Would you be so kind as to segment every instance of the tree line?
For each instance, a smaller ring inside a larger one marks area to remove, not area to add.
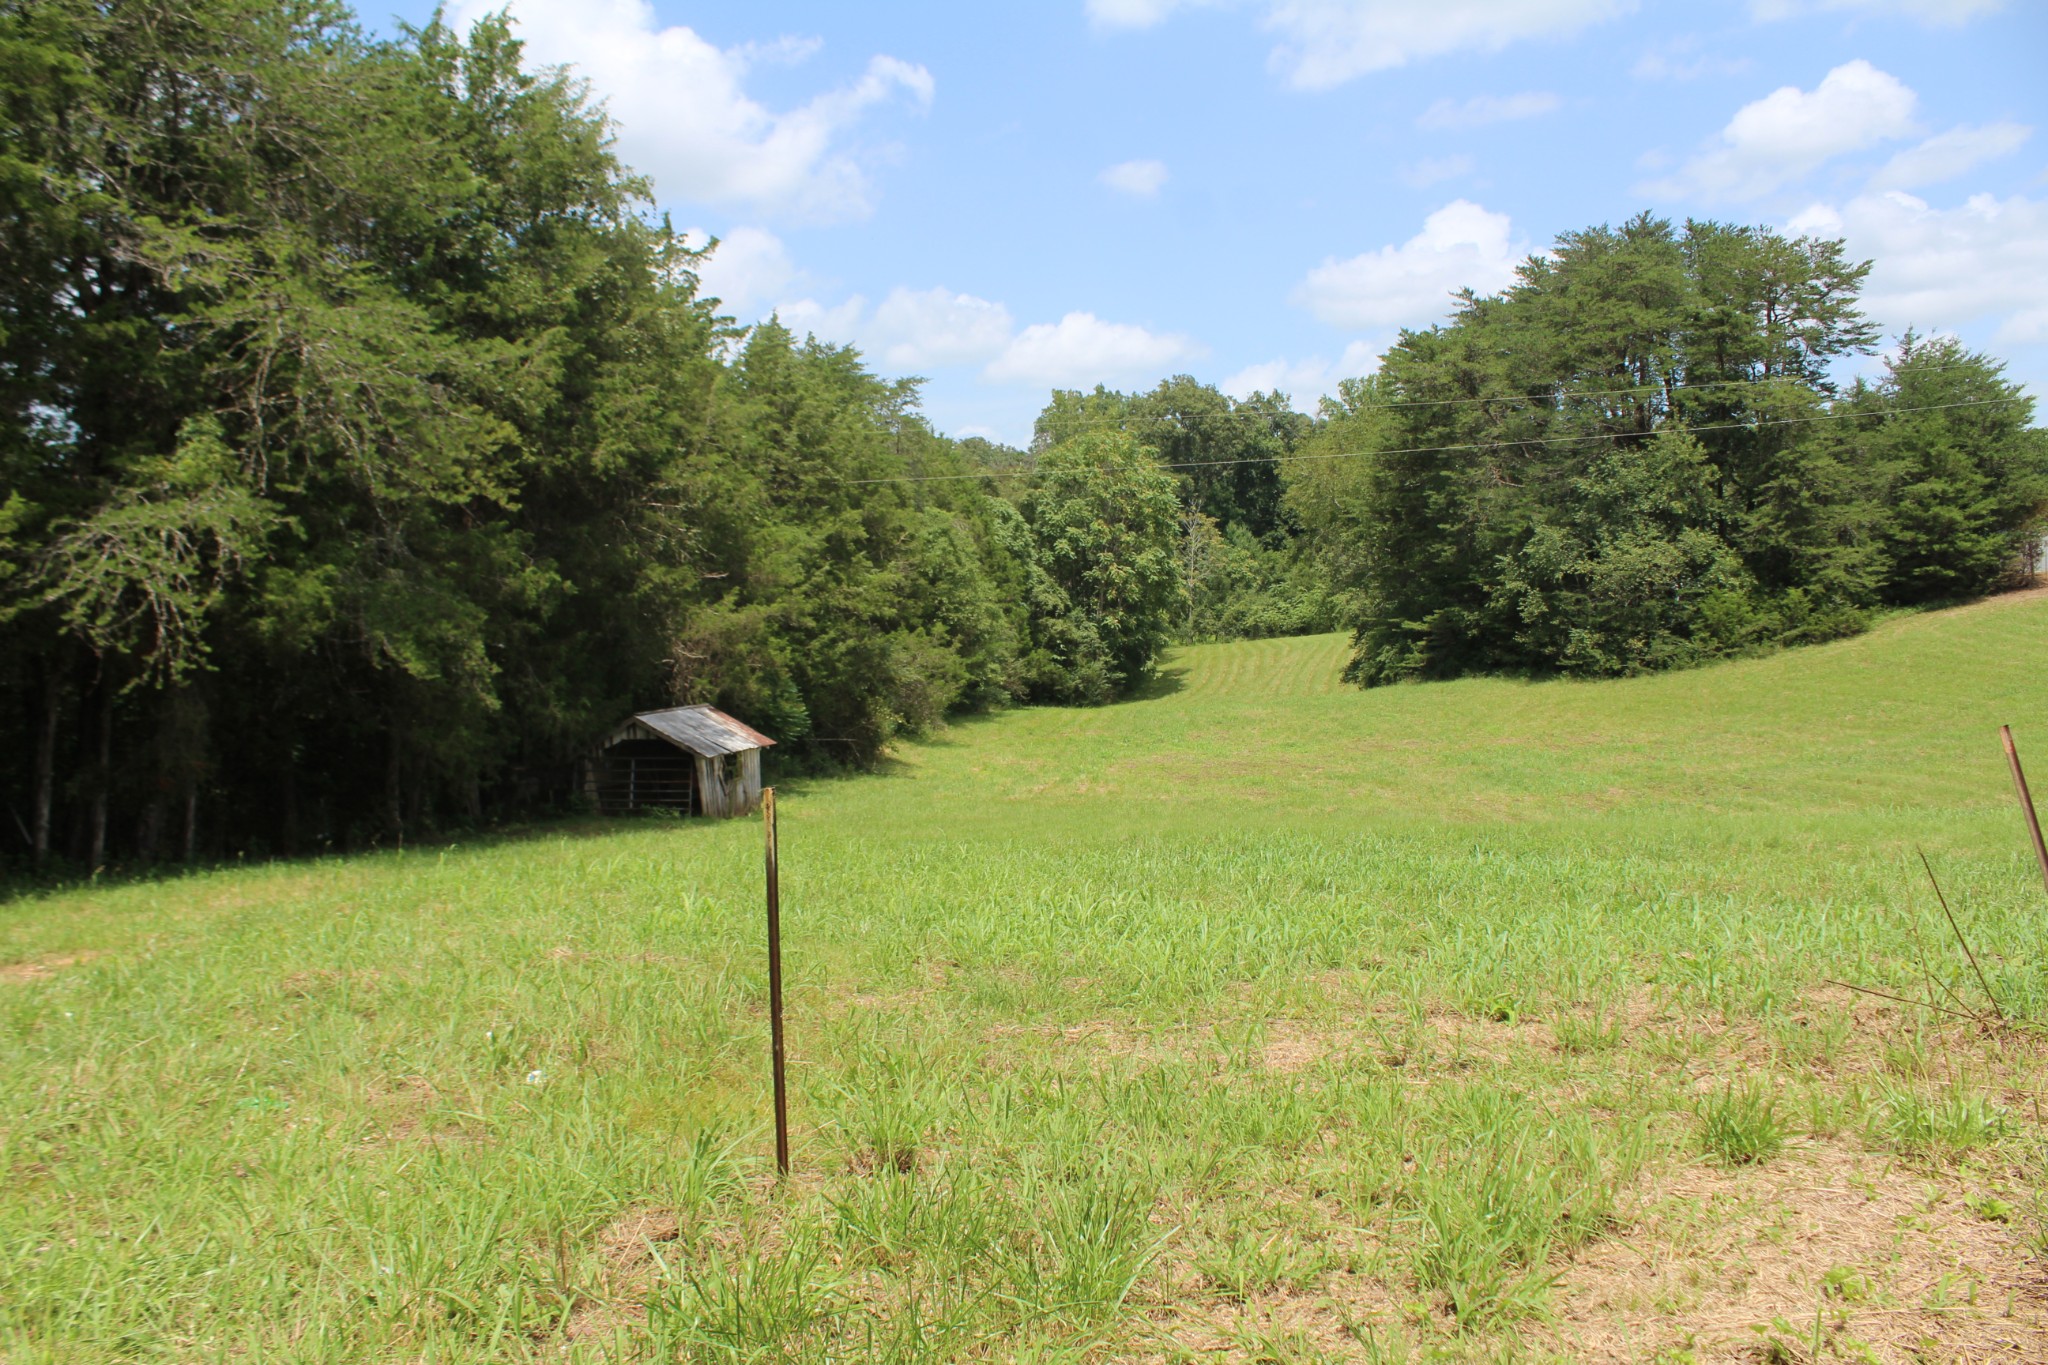
[[[1101,700],[1130,685],[1163,644],[1177,589],[1173,483],[1126,435],[1092,432],[1015,477],[997,475],[918,416],[916,383],[878,379],[852,350],[794,337],[774,322],[738,329],[698,287],[699,254],[648,209],[648,187],[613,158],[605,122],[565,74],[528,72],[502,18],[459,35],[437,22],[385,42],[322,0],[131,4],[43,0],[0,5],[6,129],[0,144],[0,376],[9,418],[0,436],[0,691],[9,841],[18,855],[85,862],[385,843],[559,800],[582,747],[632,709],[710,700],[769,730],[790,754],[861,760],[952,710],[1034,698]]]
[[[1566,233],[1496,298],[1463,294],[1449,323],[1400,336],[1374,376],[1344,384],[1310,452],[1368,451],[1369,458],[1304,461],[1289,494],[1344,596],[1355,645],[1349,676],[1365,684],[1493,670],[1606,676],[1681,665],[1764,646],[1822,640],[1860,630],[1876,611],[1976,596],[2031,572],[2048,502],[2048,433],[2032,428],[2032,402],[1996,362],[1945,338],[1901,337],[1880,380],[1839,389],[1828,376],[1837,359],[1875,350],[1879,334],[1855,305],[1872,263],[1847,260],[1841,242],[1787,238],[1769,229],[1692,221],[1680,227],[1644,214],[1621,226]]]
[[[1618,674],[1854,630],[1877,609],[1984,592],[2011,575],[2040,526],[2048,459],[2025,399],[1990,360],[1943,340],[1906,339],[1883,382],[1836,390],[1828,365],[1878,341],[1854,305],[1864,272],[1836,244],[1649,218],[1566,236],[1500,297],[1463,296],[1446,325],[1402,335],[1377,372],[1306,415],[1278,394],[1234,399],[1182,375],[1145,392],[1054,392],[1025,451],[937,434],[918,412],[918,381],[877,377],[853,349],[726,317],[698,281],[704,256],[650,208],[649,186],[614,158],[605,119],[567,73],[528,71],[502,18],[460,35],[438,21],[380,40],[330,0],[0,0],[0,395],[0,760],[10,861],[84,864],[366,846],[561,806],[584,747],[630,710],[711,701],[776,736],[783,763],[859,763],[954,712],[1030,702],[1102,703],[1140,686],[1169,642],[1352,629],[1355,679],[1368,684],[1481,669]]]

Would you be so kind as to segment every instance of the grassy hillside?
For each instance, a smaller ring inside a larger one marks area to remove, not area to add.
[[[0,1360],[980,1359],[2046,1359],[2041,1035],[1863,997],[1833,982],[1981,1003],[1913,856],[1924,847],[2008,1012],[2048,1021],[2047,911],[1994,735],[2010,721],[2048,788],[2048,596],[1895,620],[1862,639],[1684,674],[1593,684],[1474,681],[1363,692],[1340,686],[1337,637],[1185,649],[1146,698],[1103,710],[1024,710],[962,725],[870,777],[785,785],[783,848],[798,1176],[779,1190],[768,1171],[758,826],[621,821],[423,852],[262,867],[18,900],[0,909]]]

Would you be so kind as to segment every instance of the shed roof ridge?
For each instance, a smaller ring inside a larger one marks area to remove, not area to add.
[[[706,702],[635,713],[631,720],[671,742],[705,757],[724,755],[773,746],[776,741]]]

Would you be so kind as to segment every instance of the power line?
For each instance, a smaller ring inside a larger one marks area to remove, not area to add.
[[[1678,397],[1701,391],[1731,388],[1759,388],[1779,382],[1807,382],[1790,379],[1744,379],[1685,383],[1669,387],[1658,384],[1611,389],[1574,391],[1568,388],[1570,380],[1556,380],[1524,387],[1541,390],[1542,394],[1565,400],[1665,394]],[[1232,411],[1228,412],[1080,416],[1057,422],[1060,427],[1222,421],[1279,422],[1290,416],[1319,420],[1310,414]],[[1374,403],[1357,410],[1359,414],[1383,410],[1471,405],[1489,403],[1538,403],[1546,399],[1526,392],[1499,395],[1442,399],[1413,399]],[[1968,360],[1916,367],[1915,374],[1939,373],[1976,366],[1978,362]],[[1149,395],[1129,395],[1133,400],[1142,401]],[[1084,403],[1094,395],[1083,395]]]
[[[1575,436],[1514,438],[1450,445],[1389,450],[1276,456],[1259,459],[1184,462],[1160,466],[1166,468],[1197,468],[1224,465],[1341,459],[1388,455],[1444,453],[1493,449],[1509,446],[1542,446],[1618,439],[1624,436],[1655,433],[1587,433]],[[1685,434],[1710,431],[1746,430],[1866,417],[1887,417],[2025,401],[2019,398],[1977,399],[1876,413],[1847,412],[1819,414],[1806,417],[1663,428]]]
[[[1334,460],[1380,456],[1467,452],[1517,446],[1548,446],[1612,440],[1641,433],[1594,433],[1571,436],[1514,438],[1468,443],[1383,450],[1267,456],[1208,461],[1163,462],[1156,466],[1167,470]],[[1715,431],[1750,430],[1850,419],[1890,417],[2030,401],[2025,396],[1971,400],[1870,413],[1834,412],[1804,417],[1662,428],[1686,434]],[[832,480],[847,485],[949,481],[991,478],[1031,471],[1022,468],[939,475],[911,475]]]

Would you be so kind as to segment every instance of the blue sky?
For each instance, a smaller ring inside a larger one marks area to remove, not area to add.
[[[1367,372],[1397,329],[1442,319],[1455,287],[1501,288],[1516,261],[1563,231],[1653,210],[1847,237],[1852,253],[1877,259],[1865,303],[1885,328],[1950,331],[2002,358],[2036,393],[2048,394],[2048,9],[2040,0],[1360,0],[1052,0],[1023,4],[510,0],[535,63],[572,63],[619,120],[621,156],[648,175],[676,224],[724,239],[705,280],[743,322],[777,311],[796,328],[860,346],[881,373],[927,375],[926,408],[940,430],[1024,442],[1050,387],[1140,387],[1186,372],[1236,392],[1279,387],[1305,408],[1343,376]],[[371,0],[364,19],[424,18],[427,3],[382,10]],[[450,16],[463,24],[501,1],[459,0]]]

